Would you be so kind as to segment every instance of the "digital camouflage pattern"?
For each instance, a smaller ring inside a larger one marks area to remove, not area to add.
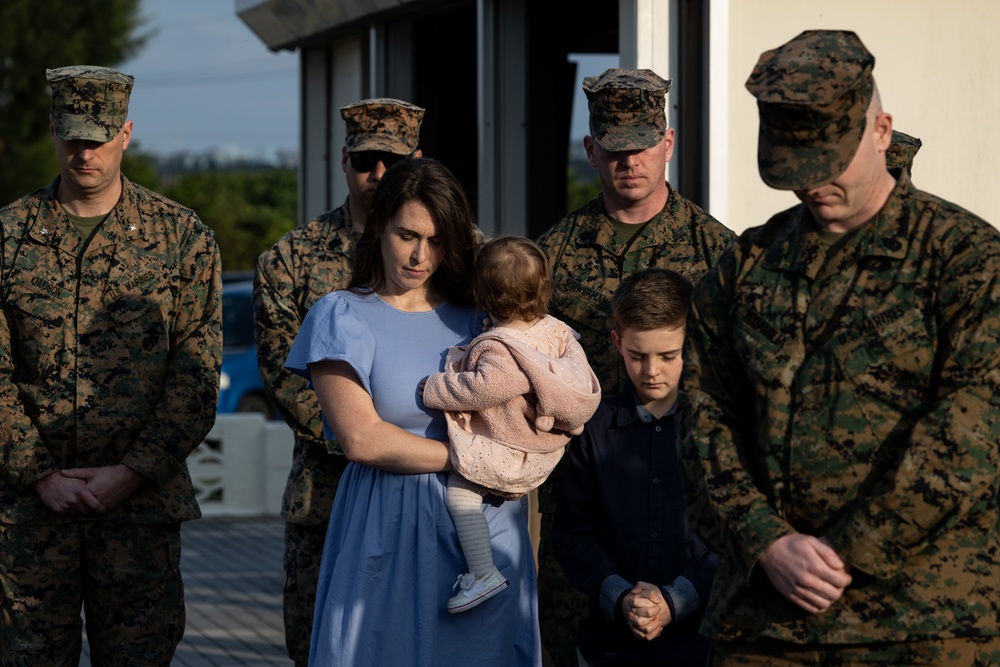
[[[308,659],[316,586],[322,549],[334,499],[341,476],[348,463],[336,443],[323,439],[321,410],[317,397],[304,378],[284,369],[285,361],[303,320],[311,307],[319,298],[335,290],[346,288],[350,277],[349,255],[360,234],[353,231],[347,200],[344,204],[285,234],[258,258],[253,289],[254,329],[259,367],[265,391],[294,434],[293,458],[282,501],[282,515],[286,521],[284,565],[286,574],[284,609],[287,648],[296,665],[305,665]]]
[[[875,60],[853,31],[811,30],[802,33],[786,44],[763,53],[746,83],[747,88],[757,100],[760,118],[758,146],[758,166],[762,179],[771,187],[788,190],[804,190],[828,184],[847,169],[860,143],[866,124],[866,113],[874,91],[873,69]]]
[[[318,525],[328,521],[341,471],[347,464],[337,444],[323,439],[321,410],[317,397],[304,378],[286,370],[284,364],[301,324],[312,305],[321,297],[333,291],[346,288],[350,277],[349,255],[360,234],[353,232],[348,203],[342,205],[285,234],[258,258],[253,291],[254,329],[259,367],[265,390],[278,411],[293,430],[295,437],[293,460],[282,503],[282,516],[288,521],[309,525]]]
[[[553,272],[554,292],[549,311],[581,334],[581,343],[601,383],[603,397],[613,397],[621,391],[628,379],[624,364],[610,338],[613,323],[611,311],[611,296],[623,277],[635,271],[653,267],[673,269],[695,283],[716,263],[735,237],[734,233],[706,212],[671,188],[663,210],[643,226],[641,231],[629,242],[617,242],[612,220],[605,213],[600,195],[564,218],[538,238],[537,242],[545,252]]]
[[[77,667],[82,646],[80,598],[87,599],[86,616],[114,629],[108,633],[96,622],[87,627],[91,665],[168,666],[186,627],[180,566],[181,540],[179,524],[128,524],[81,520],[73,531],[63,525],[29,526],[0,523],[0,553],[5,554],[3,592],[6,601],[0,621],[0,663],[7,667]],[[39,562],[49,563],[53,567],[39,568]],[[68,619],[54,624],[53,619]]]
[[[886,167],[890,170],[896,169],[904,167],[912,173],[912,161],[922,145],[922,143],[920,139],[898,131],[894,130],[892,132],[890,145],[886,153]]]
[[[59,177],[48,186],[0,209],[0,284],[4,316],[0,321],[0,439],[3,455],[0,473],[0,522],[31,525],[80,522],[77,515],[56,514],[45,505],[31,486],[39,479],[64,468],[124,464],[150,479],[128,499],[99,519],[114,522],[171,523],[201,516],[185,460],[202,441],[215,421],[222,351],[220,254],[212,231],[200,222],[194,212],[123,179],[121,199],[81,253],[82,240],[56,200]]]
[[[405,101],[389,98],[374,98],[346,106],[341,108],[341,115],[347,126],[346,147],[349,153],[364,151],[383,151],[399,155],[410,155],[418,148],[420,129],[425,110]]]
[[[951,639],[936,639],[899,642],[882,642],[830,647],[802,645],[790,645],[784,642],[760,640],[751,644],[715,642],[713,646],[713,662],[728,667],[746,666],[761,667],[802,667],[806,665],[820,665],[824,667],[857,667],[861,665],[908,665],[990,667],[1000,664],[1000,636],[988,636]]]
[[[1000,233],[973,214],[914,188],[905,169],[880,213],[827,255],[812,217],[801,204],[744,233],[715,269],[695,289],[684,354],[681,458],[689,485],[692,520],[701,534],[713,542],[722,559],[702,630],[720,640],[752,641],[761,636],[802,644],[857,644],[1000,634],[1000,507]],[[778,594],[756,564],[762,552],[778,538],[794,532],[826,537],[852,570],[853,582],[827,611],[812,616]]]
[[[318,577],[329,520],[317,525],[307,525],[285,521],[283,565],[285,574],[283,594],[284,605],[283,614],[285,633],[285,643],[288,654],[296,667],[307,667],[311,640],[313,612],[316,604]],[[340,456],[338,462],[346,466],[346,458]]]
[[[106,143],[118,135],[127,119],[129,101],[134,78],[110,68],[91,66],[71,66],[46,70],[46,76],[52,91],[51,117],[54,130],[57,136],[65,140],[86,140]]]
[[[0,438],[3,454],[0,469],[0,656],[4,665],[76,665],[79,656],[81,592],[91,626],[88,631],[94,664],[115,664],[105,651],[126,651],[129,665],[166,665],[184,630],[183,590],[179,572],[180,522],[201,515],[185,461],[211,429],[216,414],[221,358],[221,262],[214,236],[192,211],[123,179],[120,200],[86,245],[56,200],[59,177],[52,184],[0,209],[0,290],[3,312],[0,324]],[[41,478],[66,468],[118,465],[128,466],[148,479],[120,505],[101,515],[54,513],[31,486]]]
[[[551,537],[558,492],[555,477],[558,473],[560,462],[549,480],[537,489],[539,501],[544,502],[553,509],[540,514],[539,523],[538,567],[537,571],[539,622],[542,648],[549,658],[542,663],[559,667],[575,667],[579,664],[577,654],[577,635],[581,622],[589,615],[589,599],[569,582],[556,556]]]
[[[665,97],[671,86],[671,81],[664,79],[649,69],[622,69],[612,68],[597,76],[586,77],[583,82],[583,89],[588,100],[590,134],[603,150],[613,152],[647,149],[658,145],[666,133]]]
[[[656,267],[676,270],[694,283],[715,264],[735,237],[734,233],[670,187],[668,199],[661,213],[648,222],[629,244],[616,241],[613,224],[604,211],[601,195],[560,221],[536,240],[545,252],[553,272],[554,292],[549,312],[573,327],[581,336],[580,341],[601,384],[603,397],[616,396],[628,380],[627,371],[609,336],[613,326],[610,297],[624,276],[641,269]],[[555,556],[551,541],[551,523],[558,499],[558,468],[538,490],[538,507],[541,514],[538,567],[540,623],[543,645],[557,665],[576,666],[576,633],[581,620],[590,612],[587,597],[570,586]]]

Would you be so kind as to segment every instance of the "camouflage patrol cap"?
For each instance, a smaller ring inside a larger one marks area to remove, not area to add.
[[[63,140],[85,140],[106,143],[118,135],[126,121],[130,96],[134,78],[110,68],[85,65],[46,69],[46,77],[52,91],[51,117],[55,134]]]
[[[667,128],[665,109],[665,96],[671,87],[671,81],[664,79],[650,69],[622,69],[612,68],[597,76],[586,77],[583,82],[583,89],[587,97],[590,116],[590,134],[603,150],[613,152],[647,149],[657,145],[663,138]]]
[[[860,143],[866,124],[866,114],[874,89],[873,69],[875,59],[853,31],[812,30],[804,32],[785,44],[762,54],[746,84],[749,91],[757,98],[760,121],[758,145],[758,168],[763,181],[776,189],[803,190],[828,184],[847,169]]]
[[[347,125],[346,148],[349,153],[361,151],[382,151],[400,155],[410,155],[417,149],[421,124],[425,109],[401,100],[389,98],[374,98],[361,101],[341,108],[341,114]]]
[[[887,169],[894,169],[902,167],[906,167],[908,171],[912,171],[912,161],[922,145],[922,143],[920,139],[898,131],[893,130],[891,138],[891,142],[886,154],[886,163]]]

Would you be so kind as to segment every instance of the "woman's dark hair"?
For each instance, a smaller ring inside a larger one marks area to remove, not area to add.
[[[388,169],[380,181],[372,198],[364,231],[356,246],[351,258],[351,277],[348,289],[357,293],[378,292],[385,284],[386,278],[380,242],[388,223],[407,203],[419,202],[426,208],[437,225],[443,251],[443,262],[430,278],[435,289],[449,301],[464,306],[472,306],[471,287],[471,275],[476,244],[474,232],[475,220],[464,190],[450,170],[436,160],[425,158],[415,158],[400,161]]]

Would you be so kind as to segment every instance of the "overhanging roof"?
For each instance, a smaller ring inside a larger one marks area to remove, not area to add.
[[[261,40],[272,51],[286,49],[291,50],[316,37],[370,16],[416,3],[428,4],[426,0],[236,0],[236,14]]]

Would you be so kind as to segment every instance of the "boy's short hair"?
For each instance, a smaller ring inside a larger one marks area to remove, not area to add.
[[[482,246],[477,255],[472,278],[473,297],[477,305],[489,312],[494,319],[503,320],[517,319],[530,321],[547,315],[553,290],[552,280],[546,256],[539,246],[527,238],[513,235],[503,235],[490,240]]]
[[[693,285],[687,278],[672,269],[650,268],[630,274],[624,278],[613,294],[611,302],[614,325],[619,334],[630,328],[641,330],[684,327],[690,307]]]

